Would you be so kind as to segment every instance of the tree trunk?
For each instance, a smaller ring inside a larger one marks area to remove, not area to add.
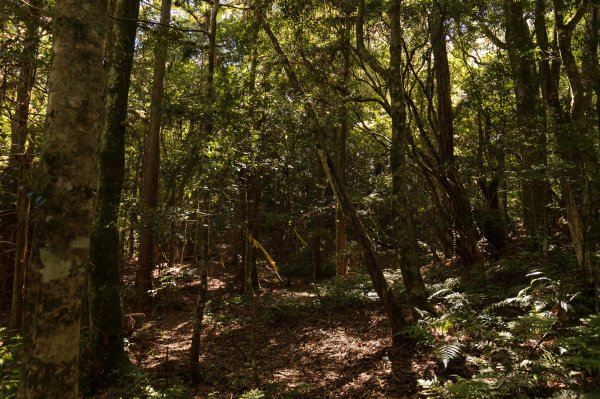
[[[557,33],[557,41],[561,62],[566,74],[571,91],[571,105],[568,112],[560,112],[558,97],[558,84],[551,86],[555,91],[550,92],[545,102],[554,119],[554,129],[559,154],[565,165],[560,177],[563,199],[566,205],[567,218],[578,264],[589,276],[594,274],[593,254],[597,245],[597,237],[589,233],[596,230],[593,225],[599,223],[594,218],[593,204],[597,201],[599,195],[598,191],[597,168],[599,156],[592,135],[593,128],[588,116],[592,111],[592,98],[599,78],[598,69],[598,6],[583,1],[570,21],[565,22],[565,3],[561,0],[553,0]],[[582,66],[578,66],[572,48],[572,33],[585,15],[589,13],[583,49]],[[536,33],[543,39],[546,34],[542,3],[538,12],[539,28]]]
[[[407,199],[408,181],[406,155],[408,130],[402,71],[402,47],[401,0],[391,0],[389,12],[391,32],[390,53],[390,66],[388,83],[390,94],[392,126],[391,163],[392,175],[392,212],[396,252],[407,293],[409,303],[413,306],[422,309],[429,309],[426,291],[418,262],[418,258],[416,250],[416,241],[413,235],[411,215]]]
[[[492,146],[490,138],[491,122],[488,115],[481,115],[484,113],[479,111],[477,116],[478,122],[478,146],[476,162],[478,169],[479,177],[477,181],[483,195],[483,206],[481,218],[481,227],[483,235],[496,251],[502,251],[505,247],[508,241],[508,237],[504,215],[500,207],[500,195],[499,191],[502,180],[501,173],[505,170],[499,166],[504,164],[502,151],[498,151],[490,148]],[[493,170],[493,174],[490,179],[486,176],[487,172],[484,166],[484,153],[488,153],[495,158],[498,166]]]
[[[246,170],[245,174],[244,205],[246,209],[246,230],[245,241],[251,241],[251,238],[259,239],[260,233],[260,184],[259,177],[255,171]],[[259,280],[256,255],[257,255],[257,250],[251,242],[248,251],[245,251],[245,257],[244,261],[246,266],[250,268],[250,273],[253,289],[256,290],[259,288]]]
[[[22,370],[18,398],[78,399],[78,363],[81,309],[84,272],[89,260],[89,226],[93,209],[93,194],[96,188],[96,166],[95,159],[100,118],[102,112],[103,48],[107,5],[106,1],[57,0],[56,4],[53,35],[53,60],[50,77],[47,129],[41,153],[42,171],[37,183],[39,190],[35,196],[43,200],[36,211],[36,223],[28,279],[26,315],[30,322],[25,329],[22,359]]]
[[[323,267],[324,253],[323,246],[324,216],[321,208],[325,201],[325,188],[327,187],[322,184],[324,176],[322,168],[320,164],[320,159],[316,158],[315,175],[316,181],[315,188],[317,196],[320,199],[317,201],[316,212],[313,219],[312,234],[312,269],[311,274],[313,281],[317,281],[323,279]]]
[[[202,326],[205,308],[208,296],[208,253],[209,255],[208,231],[209,227],[205,227],[205,220],[206,216],[201,215],[199,202],[197,202],[196,222],[194,242],[195,264],[200,276],[200,282],[193,318],[193,327],[190,351],[190,370],[192,382],[198,384],[200,380],[200,367],[199,362],[201,350],[200,346],[201,342]],[[203,202],[205,208],[209,201],[209,196],[207,195]]]
[[[439,152],[439,163],[438,168],[440,183],[448,197],[452,212],[454,224],[458,234],[457,251],[460,257],[468,264],[475,264],[483,261],[483,257],[478,245],[480,235],[475,224],[467,194],[459,177],[455,162],[454,147],[454,135],[453,114],[451,98],[451,85],[446,42],[445,11],[444,5],[437,1],[433,5],[432,17],[431,40],[432,51],[434,58],[434,69],[436,84],[437,108],[437,121]]]
[[[514,82],[518,123],[522,130],[521,134],[523,138],[531,137],[527,140],[523,140],[522,185],[522,196],[525,226],[530,238],[531,247],[538,250],[547,248],[547,244],[549,226],[546,211],[550,189],[544,173],[547,165],[546,136],[543,127],[543,114],[538,93],[539,87],[539,81],[535,66],[534,47],[528,27],[524,17],[521,1],[504,0],[504,6],[506,37],[506,45],[510,63],[512,78]]]
[[[193,384],[198,384],[200,377],[199,357],[200,355],[200,344],[204,311],[208,296],[208,284],[209,238],[210,224],[208,220],[210,209],[210,194],[207,192],[203,201],[207,216],[206,229],[199,213],[199,205],[197,201],[195,244],[195,261],[200,273],[200,283],[193,320],[193,328],[190,352],[190,372]],[[210,18],[209,33],[208,76],[206,102],[205,104],[208,117],[208,122],[206,126],[206,133],[208,139],[213,134],[213,112],[215,97],[214,74],[216,59],[216,47],[217,21],[220,5],[218,0],[214,0]],[[198,249],[200,249],[200,261],[198,265]]]
[[[337,166],[341,184],[346,185],[346,155],[347,139],[349,131],[348,108],[347,100],[344,100],[341,105],[339,120],[340,125],[337,143],[338,149]],[[336,239],[337,273],[338,276],[347,276],[346,239],[346,221],[340,208],[336,201],[336,208],[335,212],[336,218]],[[346,10],[344,17],[344,33],[341,39],[343,65],[342,78],[341,84],[343,89],[347,89],[348,83],[350,76],[351,26],[350,10]]]
[[[157,204],[159,169],[160,143],[160,135],[163,109],[164,83],[166,68],[166,60],[168,49],[167,26],[170,22],[171,14],[171,0],[162,0],[158,45],[155,50],[154,69],[149,129],[144,160],[144,171],[142,193],[142,202],[143,206],[140,236],[139,261],[136,277],[136,294],[139,306],[148,307],[150,298],[148,292],[152,287],[152,274],[155,266],[154,251],[154,231],[155,227],[153,222],[155,210]]]
[[[21,329],[24,320],[25,292],[25,286],[29,249],[30,200],[26,191],[29,186],[32,161],[29,157],[29,149],[26,149],[21,163],[19,179],[19,191],[17,197],[17,216],[14,277],[13,284],[10,328],[17,330]]]
[[[14,272],[12,290],[12,300],[10,326],[14,329],[20,329],[23,321],[26,271],[27,267],[30,199],[28,195],[29,183],[29,174],[33,160],[28,156],[31,151],[25,146],[29,135],[29,109],[31,94],[35,78],[35,68],[37,51],[39,43],[39,10],[40,2],[36,0],[29,5],[24,6],[27,12],[25,45],[22,56],[19,74],[20,78],[20,84],[17,91],[17,106],[12,127],[11,140],[11,155],[9,159],[8,172],[18,171],[18,175],[15,179],[16,185],[8,184],[16,196],[16,214],[14,264]],[[3,224],[3,231],[5,227],[10,228],[11,223],[7,225]],[[0,240],[4,234],[0,233]],[[11,292],[7,288],[6,292]]]
[[[136,21],[139,11],[139,0],[118,0],[114,10],[115,15],[108,36],[107,60],[108,66],[105,81],[104,112],[100,135],[98,188],[91,235],[90,262],[88,273],[88,281],[90,364],[95,377],[94,381],[99,385],[106,383],[110,374],[121,369],[128,364],[128,359],[123,349],[120,288],[121,284],[121,263],[118,224],[120,204],[125,171],[125,136],[129,85],[134,52],[136,29]]]

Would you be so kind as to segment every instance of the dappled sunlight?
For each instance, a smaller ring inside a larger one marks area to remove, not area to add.
[[[390,375],[392,368],[389,349],[391,342],[387,321],[382,312],[367,301],[363,306],[347,309],[323,310],[315,287],[309,284],[295,284],[291,290],[265,289],[257,299],[258,319],[255,344],[259,376],[261,384],[304,393],[309,398],[335,393],[340,397],[351,396],[359,392],[373,392],[373,398],[384,398],[395,389]],[[201,369],[205,386],[215,390],[231,390],[231,384],[242,392],[251,387],[251,368],[252,348],[249,307],[224,282],[228,277],[220,275],[209,279],[209,299],[212,304],[207,308],[201,341]],[[144,358],[140,365],[164,381],[168,378],[188,379],[189,348],[192,330],[191,313],[195,299],[195,290],[187,290],[180,299],[186,304],[173,309],[185,308],[189,310],[168,310],[156,313],[157,319],[148,323],[132,338]],[[291,308],[281,307],[277,318],[268,318],[269,310],[282,303]]]

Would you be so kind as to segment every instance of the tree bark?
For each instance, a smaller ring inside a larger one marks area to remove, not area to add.
[[[150,298],[148,292],[152,288],[152,274],[155,266],[154,251],[154,245],[155,227],[153,221],[157,203],[160,154],[160,134],[163,110],[164,82],[166,70],[166,60],[168,49],[168,40],[166,36],[167,26],[170,22],[172,0],[162,0],[159,32],[160,36],[155,50],[154,69],[149,129],[144,160],[144,171],[142,193],[142,221],[141,225],[138,268],[136,274],[136,294],[139,307],[148,307]]]
[[[41,153],[42,170],[36,186],[40,188],[35,195],[41,203],[36,212],[36,224],[28,280],[26,315],[30,323],[25,330],[22,359],[22,370],[18,398],[74,399],[78,397],[78,362],[81,308],[84,272],[89,260],[89,235],[96,175],[95,161],[97,138],[94,132],[98,131],[102,109],[103,53],[107,2],[102,0],[58,0],[56,4],[53,35],[53,60],[50,77],[47,129]]]
[[[114,10],[115,14],[108,35],[107,61],[108,67],[105,79],[105,88],[104,111],[100,135],[98,188],[91,235],[90,262],[88,273],[88,283],[90,363],[93,373],[97,377],[93,380],[99,386],[107,382],[110,374],[124,368],[129,362],[123,348],[122,332],[120,287],[121,283],[121,262],[118,223],[121,197],[125,172],[125,136],[129,85],[135,45],[136,22],[139,12],[139,0],[118,0]]]
[[[200,213],[200,202],[197,201],[196,223],[194,240],[195,264],[200,276],[200,283],[193,316],[193,327],[190,351],[190,371],[192,382],[197,385],[200,380],[200,367],[199,363],[201,350],[201,339],[205,306],[208,298],[208,272],[209,252],[208,231],[209,227],[205,227],[207,216]],[[209,196],[207,195],[202,203],[206,207],[209,201]]]

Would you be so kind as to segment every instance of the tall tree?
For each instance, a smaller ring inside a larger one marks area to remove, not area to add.
[[[18,394],[20,398],[78,398],[78,363],[81,308],[85,267],[89,260],[89,233],[95,187],[97,137],[102,109],[103,46],[107,16],[107,2],[103,0],[57,0],[55,10],[53,37],[53,60],[50,78],[47,128],[41,153],[42,170],[35,186],[40,205],[36,212],[36,224],[30,266],[26,308],[28,323],[24,336],[21,381]]]
[[[343,19],[342,34],[340,38],[341,44],[342,65],[341,84],[342,90],[347,91],[350,77],[351,67],[350,57],[351,55],[351,38],[352,20],[351,16],[352,8],[346,3],[343,4]],[[346,185],[346,153],[349,130],[349,109],[347,99],[344,99],[341,105],[339,113],[339,130],[337,140],[338,149],[337,160],[337,166],[341,184]],[[336,201],[336,243],[337,265],[337,275],[341,276],[345,276],[347,272],[346,239],[346,222],[338,203]]]
[[[421,309],[428,309],[427,294],[420,269],[416,248],[416,241],[413,234],[411,216],[407,196],[408,178],[406,156],[408,141],[408,130],[403,78],[402,53],[401,0],[392,0],[389,7],[390,27],[390,60],[388,84],[390,95],[392,127],[392,138],[390,162],[392,173],[392,209],[395,245],[398,259],[409,301],[412,305]]]
[[[505,45],[509,58],[516,101],[517,118],[521,127],[520,135],[523,139],[522,184],[522,195],[524,223],[531,240],[532,248],[540,249],[547,246],[549,224],[547,213],[548,200],[550,189],[546,176],[547,152],[547,141],[545,131],[543,127],[543,115],[539,93],[540,88],[534,55],[534,47],[528,25],[524,15],[523,1],[503,0],[505,35]]]
[[[160,138],[163,110],[164,84],[168,46],[167,32],[171,17],[171,0],[163,0],[160,14],[159,39],[154,54],[154,68],[149,128],[144,159],[144,169],[142,193],[142,218],[140,236],[138,267],[136,274],[136,294],[139,306],[147,306],[149,298],[148,292],[152,287],[152,273],[155,267],[154,250],[154,231],[153,215],[157,205],[159,174],[160,150]]]
[[[190,367],[192,382],[199,383],[200,374],[199,363],[202,326],[204,315],[204,311],[208,296],[208,275],[209,253],[209,232],[208,223],[204,220],[208,217],[200,215],[199,208],[199,203],[197,200],[196,209],[195,257],[200,277],[200,284],[193,319],[193,327],[190,354]],[[205,108],[207,115],[207,122],[205,128],[205,133],[207,137],[211,137],[214,129],[214,106],[216,94],[214,78],[217,52],[216,44],[217,34],[217,24],[220,5],[218,0],[213,0],[213,4],[210,15],[209,30],[209,45],[207,90],[205,102]],[[206,192],[204,197],[203,204],[209,213],[210,194]]]
[[[108,375],[123,368],[128,362],[123,346],[121,327],[120,270],[120,250],[118,225],[119,219],[119,210],[125,170],[125,136],[129,87],[135,44],[136,22],[139,12],[139,0],[117,0],[114,9],[114,14],[108,34],[106,54],[108,64],[105,81],[104,111],[100,133],[98,188],[91,235],[90,263],[88,273],[89,333],[90,350],[89,359],[97,383],[102,384]]]
[[[385,68],[369,51],[365,45],[364,29],[365,13],[365,0],[360,0],[358,7],[358,12],[356,26],[356,36],[357,50],[362,60],[376,73],[386,81],[389,91],[390,103],[386,105],[386,111],[390,114],[392,125],[392,137],[390,149],[390,163],[392,175],[392,190],[391,195],[395,250],[411,305],[423,309],[428,308],[427,296],[420,269],[416,249],[416,242],[412,229],[412,223],[407,194],[408,178],[406,156],[408,141],[408,131],[406,107],[406,98],[404,90],[402,50],[402,27],[401,23],[402,7],[401,1],[392,1],[389,5],[388,14],[390,19],[389,68]]]
[[[560,64],[555,60],[551,65],[548,60],[551,50],[547,35],[545,19],[546,1],[536,0],[535,24],[537,41],[545,58],[540,61],[540,71],[543,87],[542,91],[548,115],[551,119],[559,156],[563,162],[559,176],[562,198],[566,207],[566,213],[578,265],[590,275],[594,270],[593,254],[598,243],[598,217],[594,215],[594,206],[600,195],[598,188],[598,164],[599,154],[594,144],[592,118],[592,99],[600,78],[598,66],[598,5],[586,0],[580,2],[571,19],[566,22],[565,15],[568,10],[565,2],[561,0],[553,0],[555,23],[557,32],[555,45]],[[586,16],[582,45],[582,57],[579,65],[573,49],[573,35],[575,30]],[[563,67],[570,90],[570,106],[566,109],[561,105],[569,102],[560,100],[559,81],[559,65]]]
[[[438,148],[436,176],[446,196],[450,211],[445,213],[451,215],[450,225],[454,225],[458,234],[457,251],[463,260],[468,264],[480,263],[484,259],[478,246],[479,236],[471,210],[469,199],[459,175],[455,158],[454,127],[451,93],[451,80],[446,41],[447,31],[446,23],[447,7],[446,1],[434,1],[431,13],[430,40],[434,63],[436,103],[436,121]]]
[[[29,222],[30,199],[27,193],[31,163],[30,149],[25,145],[30,135],[29,112],[30,101],[35,78],[36,64],[36,57],[39,45],[40,1],[34,1],[29,4],[23,4],[24,10],[27,16],[25,23],[25,43],[20,62],[19,71],[20,83],[17,90],[17,100],[11,135],[11,154],[8,167],[9,173],[17,172],[16,184],[7,185],[13,188],[16,196],[16,224],[15,229],[14,272],[10,327],[19,330],[23,321],[26,270],[28,250]]]

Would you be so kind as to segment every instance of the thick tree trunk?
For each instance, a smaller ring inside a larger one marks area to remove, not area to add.
[[[547,164],[546,135],[543,126],[543,114],[538,93],[539,89],[539,80],[536,70],[534,55],[534,48],[529,29],[524,17],[521,1],[504,0],[504,6],[506,37],[506,45],[510,62],[512,78],[514,82],[518,123],[522,129],[521,136],[530,138],[523,141],[522,184],[522,196],[525,226],[529,235],[532,248],[537,249],[545,249],[547,245],[549,226],[546,209],[550,190],[548,181],[545,176],[545,169]]]
[[[28,324],[25,330],[22,360],[22,370],[18,398],[78,399],[78,363],[81,308],[84,272],[89,260],[89,234],[93,203],[93,194],[96,188],[96,165],[95,161],[97,138],[95,134],[99,129],[102,110],[103,52],[107,3],[101,0],[58,0],[56,4],[53,35],[53,62],[50,77],[47,130],[41,153],[42,169],[38,184],[40,190],[36,195],[43,200],[36,212],[36,225],[29,272],[26,308]]]
[[[589,233],[595,230],[594,225],[600,222],[595,219],[593,205],[599,197],[597,174],[599,156],[592,135],[593,129],[588,116],[592,111],[592,98],[599,78],[598,67],[598,6],[587,1],[583,1],[570,21],[565,21],[565,3],[561,0],[553,0],[557,33],[557,41],[561,62],[566,74],[571,91],[571,105],[568,112],[556,111],[558,100],[558,84],[551,86],[556,90],[549,93],[546,103],[554,118],[554,129],[559,154],[565,165],[560,177],[563,199],[565,201],[571,236],[578,264],[588,275],[593,275],[595,270],[593,257],[597,244],[597,237]],[[586,29],[581,66],[578,66],[572,48],[572,38],[574,30],[587,13],[589,24]],[[546,33],[541,5],[537,17],[540,26],[536,33],[543,39]]]
[[[451,85],[446,42],[445,7],[441,2],[435,1],[433,5],[431,35],[431,43],[434,60],[434,70],[436,83],[438,140],[439,146],[439,163],[438,167],[440,183],[446,194],[452,209],[453,221],[458,234],[457,251],[460,257],[468,264],[476,264],[484,260],[478,245],[480,235],[475,223],[471,210],[471,206],[465,190],[458,173],[454,152],[454,133],[453,114],[451,98]]]
[[[129,363],[123,348],[122,334],[120,286],[121,282],[121,264],[118,224],[121,195],[125,171],[125,137],[128,95],[135,43],[136,23],[139,11],[139,0],[118,0],[114,9],[115,15],[108,36],[107,60],[108,66],[105,82],[105,95],[103,119],[100,134],[98,189],[91,235],[90,263],[88,273],[88,283],[90,363],[97,385],[103,385],[110,374],[121,369]]]
[[[136,294],[139,306],[148,307],[150,298],[148,292],[152,287],[152,274],[155,266],[154,251],[154,228],[153,218],[157,203],[158,191],[160,144],[160,135],[163,110],[164,82],[166,70],[166,60],[168,48],[168,40],[166,36],[166,26],[170,23],[171,13],[171,0],[162,0],[160,23],[160,36],[155,50],[154,69],[149,129],[144,160],[144,171],[142,193],[142,219],[140,235],[139,260],[136,275]]]

